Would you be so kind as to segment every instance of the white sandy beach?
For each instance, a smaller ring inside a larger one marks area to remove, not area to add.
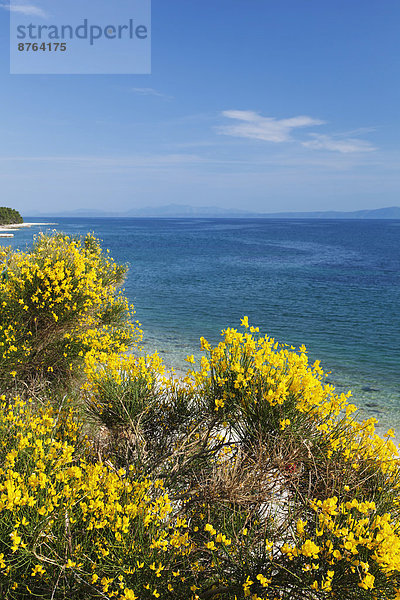
[[[27,228],[34,226],[40,226],[55,225],[58,223],[39,223],[23,222],[25,223],[2,225],[0,225],[0,238],[11,238],[14,236],[13,232],[20,229]]]

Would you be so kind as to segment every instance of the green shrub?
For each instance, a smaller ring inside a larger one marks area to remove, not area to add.
[[[355,407],[347,402],[349,395],[337,395],[333,387],[325,383],[319,363],[309,366],[305,347],[298,351],[277,345],[273,339],[254,336],[244,318],[245,333],[230,329],[223,332],[223,340],[215,349],[202,339],[205,355],[198,370],[193,370],[180,382],[166,378],[160,367],[157,381],[148,361],[141,365],[132,357],[121,372],[118,362],[88,371],[91,415],[108,428],[109,410],[124,402],[124,389],[136,386],[135,416],[119,420],[118,443],[107,446],[111,459],[153,477],[161,477],[172,501],[173,514],[185,523],[192,550],[184,573],[188,582],[193,581],[199,598],[307,599],[330,598],[350,599],[398,598],[400,567],[400,474],[397,450],[390,438],[392,431],[383,440],[374,433],[374,419],[359,423],[352,417]],[[151,386],[142,386],[147,367]],[[111,426],[109,436],[116,438]],[[176,398],[185,400],[177,405]]]
[[[244,330],[227,329],[216,348],[203,339],[201,364],[178,380],[166,371],[158,355],[129,355],[125,352],[140,336],[126,300],[117,290],[126,271],[101,252],[97,240],[89,236],[83,241],[61,235],[41,236],[29,253],[2,251],[3,276],[0,285],[0,382],[7,395],[0,396],[0,594],[6,599],[45,598],[152,600],[159,597],[174,600],[287,600],[400,600],[400,460],[390,430],[383,439],[374,433],[374,419],[357,422],[348,394],[339,394],[327,383],[318,361],[310,366],[305,347],[295,350],[262,336],[243,319]],[[47,401],[60,386],[75,388],[87,419],[79,420],[66,401],[59,410]],[[24,390],[24,399],[11,396],[12,388]],[[35,402],[25,400],[34,392]]]
[[[22,252],[5,249],[0,250],[0,268],[2,272],[0,282],[0,383],[4,391],[16,384],[25,383],[32,392],[33,387],[41,388],[49,382],[63,384],[76,378],[84,363],[84,357],[89,351],[97,355],[105,351],[124,351],[140,338],[140,331],[132,319],[132,310],[124,296],[117,291],[122,282],[126,268],[118,265],[108,256],[103,254],[97,240],[89,235],[83,240],[59,234],[39,236],[30,251]]]
[[[0,407],[0,592],[2,598],[21,600],[28,598],[64,599],[111,598],[134,600],[139,597],[133,592],[140,590],[140,598],[149,599],[168,593],[168,586],[175,580],[174,587],[182,587],[182,580],[168,571],[171,565],[176,572],[187,549],[187,541],[178,528],[166,526],[171,512],[170,502],[161,482],[131,478],[130,473],[93,461],[88,444],[79,443],[79,427],[71,410],[56,411],[49,405],[38,408],[17,398],[8,404],[3,395]]]

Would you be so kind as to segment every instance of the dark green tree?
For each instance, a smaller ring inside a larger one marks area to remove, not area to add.
[[[23,222],[23,218],[17,210],[11,208],[5,207],[0,207],[0,225],[17,224]]]

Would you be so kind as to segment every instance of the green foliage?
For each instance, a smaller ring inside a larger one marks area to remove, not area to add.
[[[164,593],[168,593],[167,585],[172,575],[159,579],[159,565],[164,571],[171,562],[177,570],[182,554],[179,546],[170,546],[170,540],[177,532],[164,526],[171,511],[169,500],[160,481],[138,480],[112,466],[94,462],[88,444],[79,440],[79,427],[70,408],[56,411],[49,405],[36,407],[17,398],[8,403],[0,396],[0,476],[0,595],[8,600],[21,600],[27,598],[65,599],[112,598],[135,600],[134,588],[143,588],[142,599],[154,598],[153,591],[158,589]],[[161,545],[155,545],[162,533]]]
[[[0,207],[0,225],[17,224],[23,223],[23,219],[18,211],[14,209],[5,207]]]
[[[205,353],[199,368],[178,381],[169,379],[155,355],[143,361],[111,358],[100,368],[89,365],[87,369],[90,413],[108,429],[108,438],[103,436],[99,448],[105,457],[135,472],[162,479],[172,501],[176,517],[185,523],[192,550],[184,577],[196,585],[198,598],[304,599],[340,598],[344,600],[384,598],[397,598],[400,570],[400,474],[397,450],[390,438],[391,431],[384,440],[375,434],[373,420],[358,423],[352,416],[355,407],[348,402],[349,395],[337,395],[333,387],[324,383],[324,373],[317,362],[309,366],[305,347],[299,351],[279,346],[272,339],[254,336],[244,318],[245,333],[230,328],[223,332],[223,340],[215,349],[202,339]],[[125,389],[135,389],[135,411],[128,417],[132,404],[127,398],[125,418],[120,405],[125,403]],[[110,426],[110,414],[118,405],[118,427]]]
[[[0,269],[2,273],[0,281],[0,381],[4,390],[15,386],[15,382],[27,385],[31,389],[45,387],[48,382],[63,384],[75,380],[83,365],[85,355],[89,352],[96,356],[106,351],[124,351],[140,337],[140,331],[132,319],[133,312],[125,297],[118,292],[126,270],[101,251],[98,241],[89,235],[83,240],[59,234],[39,236],[30,251],[22,252],[6,249],[0,250]]]
[[[0,285],[0,381],[6,394],[0,397],[0,596],[12,600],[32,598],[59,600],[69,597],[80,599],[161,600],[287,600],[400,600],[400,458],[390,430],[382,440],[374,431],[374,419],[357,422],[348,394],[339,394],[327,383],[318,361],[310,366],[305,347],[295,350],[262,336],[243,319],[244,330],[226,329],[215,348],[202,338],[202,362],[179,380],[166,371],[157,353],[144,356],[125,353],[130,344],[138,342],[139,333],[126,300],[117,290],[125,271],[104,254],[92,235],[81,240],[58,234],[40,237],[29,253],[1,251],[3,274]],[[66,399],[58,410],[47,399],[66,383],[78,390],[79,408],[87,417],[79,420]],[[22,401],[13,390],[25,391]],[[26,400],[34,392],[35,402]]]

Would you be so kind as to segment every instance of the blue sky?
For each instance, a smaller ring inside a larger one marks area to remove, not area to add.
[[[0,0],[0,165],[1,205],[14,206],[27,216],[33,211],[47,212],[88,208],[121,210],[174,203],[274,212],[285,210],[351,210],[399,205],[400,175],[400,38],[399,34],[400,6],[398,0],[234,0],[152,0],[152,75],[9,75],[9,12],[6,0]],[[19,5],[28,12],[42,9],[40,0],[18,0]],[[118,17],[118,0],[114,0],[115,10]]]

